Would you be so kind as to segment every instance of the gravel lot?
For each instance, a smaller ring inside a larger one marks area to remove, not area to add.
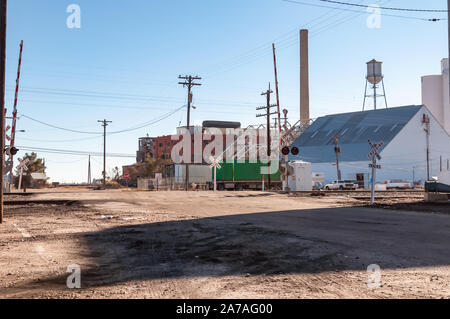
[[[6,221],[0,228],[0,298],[450,298],[450,215],[446,205],[417,212],[400,210],[406,207],[421,210],[419,199],[411,200],[399,197],[394,203],[415,202],[409,206],[400,206],[395,210],[385,209],[391,199],[382,199],[384,208],[368,208],[363,198],[334,194],[317,197],[255,192],[140,192],[125,190],[56,189],[43,191],[27,196],[7,195]],[[67,266],[80,265],[82,289],[66,288]],[[381,267],[381,287],[372,289],[367,286],[368,275],[367,267],[373,263]]]

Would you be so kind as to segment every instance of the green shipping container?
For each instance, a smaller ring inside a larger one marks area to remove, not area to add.
[[[222,169],[217,169],[217,181],[227,181],[231,182],[238,181],[261,181],[262,179],[261,168],[267,166],[267,164],[263,164],[259,161],[256,163],[244,162],[246,163],[240,163],[236,161],[232,162],[225,161],[224,163],[220,163]],[[271,174],[271,181],[281,181],[281,175],[278,169],[276,173]],[[269,175],[265,174],[263,179],[267,180]],[[214,178],[214,174],[212,177]]]

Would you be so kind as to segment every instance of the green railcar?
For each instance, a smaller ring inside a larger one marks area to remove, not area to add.
[[[262,169],[268,165],[259,161],[255,162],[248,162],[250,161],[243,162],[234,160],[236,161],[227,161],[220,163],[221,168],[217,170],[217,190],[232,189],[238,190],[251,189],[257,190],[262,188],[262,184],[264,180],[265,188],[269,188],[268,181],[269,183],[269,178],[268,174],[262,174]],[[281,174],[279,170],[279,164],[274,172],[270,176],[270,188],[278,188],[281,184]],[[212,176],[213,180],[214,176]]]

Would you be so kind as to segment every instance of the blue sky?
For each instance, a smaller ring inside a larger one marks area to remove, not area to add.
[[[365,62],[375,58],[383,61],[388,102],[391,107],[421,103],[420,76],[440,73],[440,60],[447,56],[447,21],[435,22],[382,16],[380,29],[367,28],[368,14],[291,3],[279,0],[134,0],[125,2],[100,0],[8,0],[7,67],[7,90],[6,103],[9,114],[12,108],[19,44],[24,39],[22,71],[18,113],[55,125],[75,130],[101,132],[102,128],[97,121],[105,118],[114,122],[107,129],[117,131],[133,127],[164,115],[186,103],[186,90],[178,84],[178,74],[202,75],[202,86],[194,88],[194,105],[198,108],[191,113],[195,125],[210,119],[240,121],[245,125],[263,122],[255,116],[255,107],[266,103],[261,94],[274,79],[271,42],[277,45],[281,108],[287,108],[292,122],[299,117],[299,58],[298,29],[310,28],[310,76],[312,117],[361,110],[365,83]],[[21,146],[99,152],[103,149],[103,137],[63,131],[48,127],[22,117],[17,127],[26,133],[17,133],[16,144]],[[153,136],[172,134],[177,124],[186,122],[185,109],[158,124],[127,133],[108,136],[107,151],[113,153],[135,154],[138,138],[149,134]],[[54,182],[82,182],[87,180],[87,156],[62,155],[37,152],[47,163],[49,176]],[[371,4],[377,3],[392,7],[446,9],[446,1],[392,0],[353,0],[348,2]],[[81,29],[68,29],[66,7],[73,3],[81,7]],[[107,170],[134,162],[132,158],[109,158]],[[425,18],[447,17],[443,14],[402,13],[382,11],[386,13]],[[102,158],[92,159],[93,177],[101,177]],[[313,0],[298,0],[303,3],[349,8]]]

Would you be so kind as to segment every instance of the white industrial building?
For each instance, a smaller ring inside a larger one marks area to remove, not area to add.
[[[436,119],[446,130],[450,135],[450,109],[449,86],[449,63],[448,59],[443,59],[441,62],[441,75],[431,75],[422,77],[422,104],[426,106]]]
[[[436,117],[424,104],[419,106],[408,106],[324,116],[315,121],[292,145],[300,148],[300,154],[296,156],[290,156],[288,160],[301,160],[312,163],[312,170],[316,173],[323,173],[326,183],[337,179],[336,159],[335,146],[333,136],[340,135],[339,142],[341,149],[339,156],[342,179],[356,180],[367,187],[370,180],[369,155],[370,149],[368,139],[374,143],[385,142],[380,150],[382,170],[377,170],[376,182],[382,183],[388,180],[399,179],[424,183],[427,178],[427,144],[430,151],[429,156],[430,176],[438,176],[441,170],[447,170],[450,163],[450,134],[444,129],[445,117],[441,118]],[[430,128],[429,143],[427,143],[426,124],[422,123],[425,115],[430,121]],[[433,105],[438,111],[439,105]]]

